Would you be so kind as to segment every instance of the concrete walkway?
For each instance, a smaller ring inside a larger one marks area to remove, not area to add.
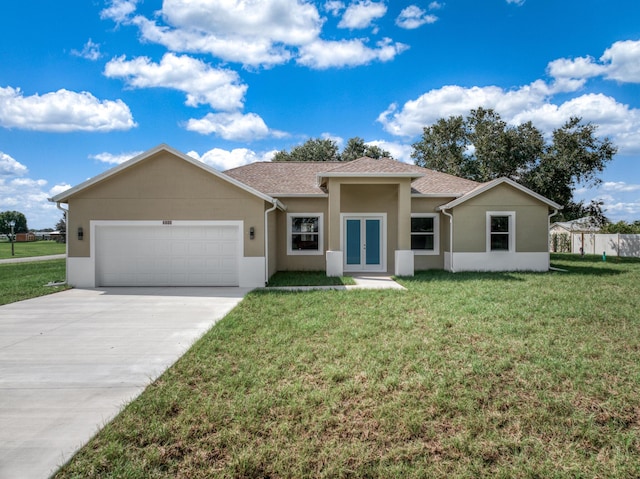
[[[264,289],[272,290],[295,291],[331,290],[347,290],[370,289],[385,289],[406,290],[406,288],[393,280],[391,276],[375,274],[359,274],[352,276],[356,284],[352,285],[315,286],[301,286],[279,287],[270,287]]]
[[[0,259],[0,264],[13,263],[33,262],[38,261],[44,261],[49,260],[62,259],[66,258],[66,254],[59,254],[55,255],[51,255],[39,256],[16,258]]]
[[[249,289],[235,288],[105,288],[93,290],[73,289],[25,301],[0,306],[0,478],[47,478],[120,411],[121,407],[141,393],[145,387],[169,367],[206,331],[240,302]]]

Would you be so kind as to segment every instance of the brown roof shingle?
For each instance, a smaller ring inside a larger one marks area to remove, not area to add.
[[[350,162],[259,162],[225,171],[225,174],[261,192],[271,196],[290,195],[325,194],[327,190],[318,184],[318,176],[324,173],[334,176],[343,174],[350,176],[361,174],[368,176],[378,174],[386,176],[396,174],[402,175],[413,174],[415,178],[412,183],[412,194],[434,194],[446,196],[458,196],[469,192],[480,185],[480,183],[432,170],[386,158],[382,159],[361,158]]]

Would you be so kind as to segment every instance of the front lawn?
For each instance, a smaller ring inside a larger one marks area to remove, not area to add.
[[[17,258],[62,254],[66,254],[66,245],[63,243],[58,243],[54,241],[18,242],[14,244],[14,256],[11,255],[11,243],[7,241],[0,242],[0,259]]]
[[[427,272],[400,281],[409,291],[386,290],[287,292],[255,291],[212,329],[191,350],[83,448],[55,477],[203,478],[406,477],[640,477],[640,261],[596,257],[554,256],[553,265],[569,272],[495,274]]]
[[[355,284],[354,278],[348,276],[338,277],[328,277],[324,271],[286,272],[282,271],[274,274],[269,280],[268,287],[285,287],[308,286],[324,286],[351,285]]]
[[[57,292],[69,288],[65,285],[55,286],[46,286],[47,283],[65,282],[65,259],[54,260],[20,263],[16,263],[0,264],[0,305],[6,304],[27,299]]]

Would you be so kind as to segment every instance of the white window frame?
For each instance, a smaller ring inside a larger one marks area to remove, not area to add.
[[[433,233],[434,239],[434,249],[430,250],[412,249],[415,255],[439,255],[440,236],[439,225],[439,214],[433,213],[412,213],[411,218],[434,218],[434,229]],[[410,235],[416,234],[411,232],[410,232]]]
[[[515,253],[516,223],[516,211],[486,211],[486,251],[489,253],[499,254],[510,253]],[[491,218],[495,216],[506,216],[509,220],[509,229],[508,233],[509,237],[508,242],[508,250],[491,250]]]
[[[287,255],[324,255],[324,213],[287,213]],[[318,217],[318,250],[292,250],[292,236],[294,233],[292,230],[292,219],[302,217]]]

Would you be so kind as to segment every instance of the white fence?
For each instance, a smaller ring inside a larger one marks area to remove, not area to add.
[[[605,254],[609,256],[636,257],[640,257],[640,234],[602,234],[580,233],[573,233],[571,240],[573,253],[581,253],[581,248],[583,248],[585,254]]]

